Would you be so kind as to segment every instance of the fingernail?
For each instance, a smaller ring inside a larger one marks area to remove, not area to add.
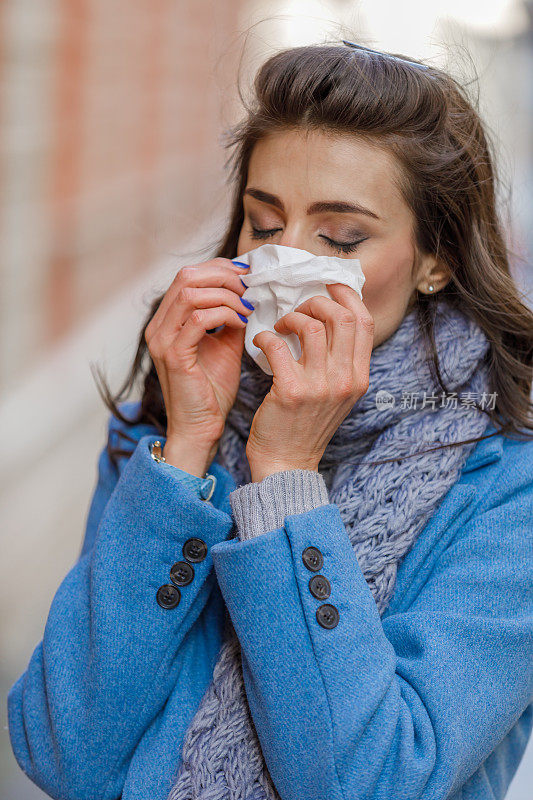
[[[242,284],[245,288],[249,288],[242,280],[242,278],[240,278]]]
[[[238,312],[237,311],[239,318],[240,316],[241,320],[247,323],[248,322],[248,318]]]
[[[254,310],[254,306],[247,300],[242,297],[241,296],[241,301],[243,304],[243,305],[252,310]]]
[[[249,268],[250,265],[246,264],[246,263],[234,260],[232,260],[232,263],[241,266],[245,268]]]

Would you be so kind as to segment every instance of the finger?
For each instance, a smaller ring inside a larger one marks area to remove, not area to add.
[[[356,326],[354,348],[354,374],[363,384],[367,385],[369,375],[370,363],[374,340],[375,325],[374,320],[363,301],[355,291],[343,284],[329,284],[328,289],[332,288],[332,293],[337,300],[354,312],[356,320]]]
[[[183,289],[204,287],[217,288],[224,288],[240,296],[245,292],[247,287],[243,284],[238,271],[245,272],[239,267],[234,266],[226,259],[213,259],[216,263],[208,262],[199,265],[183,267],[177,274],[149,324],[146,334],[148,338],[160,332],[160,328],[163,324],[175,333],[177,332],[189,314],[192,306],[180,302],[176,304],[179,294]],[[217,263],[220,261],[226,262],[226,264]]]
[[[285,334],[296,333],[299,338],[302,352],[301,358],[297,361],[309,370],[324,373],[328,351],[328,347],[326,330],[321,320],[297,311],[292,311],[282,317],[273,325],[278,332]]]
[[[247,323],[240,319],[236,312],[226,306],[220,306],[215,308],[201,309],[195,309],[178,332],[172,343],[165,352],[171,351],[173,363],[184,369],[190,369],[195,366],[197,359],[198,345],[208,329],[216,327],[223,323],[232,327],[243,328]]]
[[[256,346],[262,350],[268,361],[271,370],[276,379],[283,381],[294,378],[294,365],[297,363],[292,354],[286,342],[280,337],[269,331],[264,330],[259,332],[254,336],[252,341]]]
[[[322,321],[325,326],[329,352],[334,363],[340,367],[352,370],[353,364],[355,337],[355,317],[348,309],[329,297],[317,295],[306,300],[295,309]]]
[[[181,325],[181,320],[188,317],[195,308],[211,308],[219,306],[227,306],[243,316],[249,317],[253,310],[253,306],[244,302],[238,294],[225,288],[212,288],[184,287],[179,293],[174,304],[169,310],[165,319],[165,331],[161,330],[160,336],[175,336]]]
[[[245,289],[239,276],[247,271],[226,258],[216,258],[194,265],[183,265],[177,272],[158,310],[163,317],[179,292],[181,288],[188,286],[195,287],[224,286],[242,294]]]

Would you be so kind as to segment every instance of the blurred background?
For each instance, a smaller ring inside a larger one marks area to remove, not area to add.
[[[210,259],[224,231],[229,204],[221,132],[241,117],[236,78],[245,92],[262,60],[282,47],[346,38],[371,46],[429,60],[468,84],[497,147],[502,211],[513,253],[513,271],[529,305],[533,304],[533,147],[533,0],[402,0],[260,1],[236,0],[2,0],[0,12],[0,434],[5,449],[0,464],[0,523],[2,554],[0,566],[0,796],[5,800],[29,800],[46,796],[21,773],[10,749],[6,713],[6,691],[23,671],[42,634],[53,595],[79,555],[90,497],[95,486],[97,456],[104,443],[108,412],[98,395],[90,364],[98,364],[116,392],[127,375],[150,301],[169,285],[179,265]],[[532,741],[508,794],[508,800],[532,800],[533,748]]]

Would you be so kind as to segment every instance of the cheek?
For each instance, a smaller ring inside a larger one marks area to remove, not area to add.
[[[374,348],[386,340],[397,328],[401,324],[413,287],[411,280],[411,274],[413,254],[405,254],[399,257],[397,250],[390,252],[386,255],[381,254],[379,259],[365,262],[361,261],[366,280],[362,290],[363,302],[373,317],[375,323]]]
[[[366,279],[362,292],[364,301],[372,314],[372,308],[377,311],[386,307],[390,308],[395,306],[402,307],[413,290],[411,275],[413,256],[412,252],[398,254],[398,248],[391,249],[371,259],[361,262]]]

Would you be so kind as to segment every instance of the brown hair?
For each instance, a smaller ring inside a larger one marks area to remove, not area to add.
[[[450,282],[438,293],[463,310],[481,326],[489,341],[490,391],[497,393],[494,410],[482,408],[500,432],[529,437],[533,432],[530,395],[533,372],[533,313],[522,301],[510,270],[509,253],[496,206],[496,178],[492,150],[479,115],[462,86],[443,70],[399,56],[334,44],[295,47],[276,53],[263,64],[255,76],[253,100],[248,106],[240,94],[247,113],[244,119],[225,133],[225,147],[232,151],[226,162],[233,191],[231,214],[227,230],[213,257],[235,258],[244,216],[242,198],[247,179],[248,165],[255,143],[265,136],[287,128],[353,134],[393,153],[402,168],[403,181],[399,188],[415,219],[415,245],[419,254],[436,254],[451,270]],[[164,436],[166,429],[166,414],[157,373],[146,346],[145,330],[164,296],[154,299],[139,336],[137,351],[128,378],[113,398],[103,377],[103,402],[124,425],[151,424]],[[440,373],[432,326],[439,296],[416,292],[417,317],[427,345],[428,362],[443,391],[447,391]],[[123,416],[116,405],[132,388],[137,375],[144,375],[143,395],[137,418],[129,420]],[[145,353],[150,361],[144,373],[140,367]],[[108,448],[111,457],[124,451]]]

